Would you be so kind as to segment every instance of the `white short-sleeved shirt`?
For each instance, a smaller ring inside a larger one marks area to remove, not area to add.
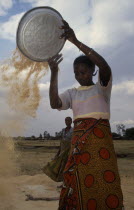
[[[74,120],[80,118],[93,118],[100,119],[98,118],[106,119],[110,119],[110,101],[112,85],[112,75],[107,86],[106,87],[101,85],[99,79],[98,81],[95,85],[89,86],[81,86],[77,88],[68,89],[68,90],[63,93],[59,96],[62,102],[62,107],[58,110],[65,110],[71,108],[73,111]]]

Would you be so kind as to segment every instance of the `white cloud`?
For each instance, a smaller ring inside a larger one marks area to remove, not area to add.
[[[52,0],[44,0],[46,1],[42,0],[20,0],[20,2],[28,3],[32,4],[33,7],[42,6],[48,6],[48,4],[51,4]]]
[[[50,84],[50,82],[45,82],[47,83],[40,83],[39,86],[40,91],[48,91]]]
[[[124,81],[118,84],[113,85],[112,92],[114,94],[121,94],[122,93],[123,94],[134,95],[134,80],[130,80],[128,81]]]
[[[111,122],[111,125],[123,124],[128,125],[132,125],[133,124],[134,126],[134,120],[128,119],[129,120],[117,121]]]
[[[120,82],[118,82],[118,84],[113,85],[111,103],[111,122],[112,130],[116,131],[116,125],[119,124],[125,124],[127,128],[128,127],[134,127],[134,121],[133,117],[134,117],[133,113],[134,105],[134,79],[128,81],[128,80]]]
[[[94,0],[96,1],[92,1],[93,5],[92,10],[92,21],[90,25],[89,31],[90,31],[89,35],[89,39],[92,45],[97,47],[100,46],[115,46],[118,44],[123,42],[128,37],[132,37],[134,32],[134,15],[133,11],[134,7],[134,1],[132,0],[127,1],[125,0],[114,0],[110,1],[100,0]]]
[[[6,14],[9,8],[10,9],[13,5],[13,1],[11,0],[1,0],[0,3],[0,16],[6,15]]]
[[[0,23],[0,38],[7,39],[13,41],[15,41],[16,36],[16,32],[18,25],[19,22],[21,18],[24,13],[19,13],[21,14],[17,14],[15,15],[10,17],[8,21],[3,23]]]

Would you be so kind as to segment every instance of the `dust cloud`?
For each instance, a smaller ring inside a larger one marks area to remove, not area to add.
[[[16,159],[17,153],[15,153],[14,148],[14,144],[12,138],[0,135],[0,209],[3,210],[10,210],[14,209],[12,195],[14,191],[14,187],[12,183],[10,181],[11,177],[15,176],[19,174],[19,167],[16,162]]]
[[[12,182],[10,181],[12,177],[16,177],[16,176],[20,175],[19,165],[17,163],[17,155],[19,155],[17,151],[15,151],[14,142],[10,136],[18,129],[21,135],[25,126],[23,126],[25,117],[29,116],[35,118],[37,109],[39,105],[41,99],[38,85],[39,80],[47,73],[48,69],[48,64],[45,62],[34,62],[22,55],[18,49],[16,49],[10,58],[1,62],[0,65],[0,87],[6,87],[8,93],[7,96],[7,102],[10,108],[14,113],[11,120],[9,122],[4,119],[0,126],[0,210],[15,210],[14,202],[13,193],[16,189]]]

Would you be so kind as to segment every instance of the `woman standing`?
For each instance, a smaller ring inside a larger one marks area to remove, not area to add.
[[[62,129],[62,133],[61,136],[62,138],[60,142],[60,147],[55,157],[55,158],[57,157],[66,150],[69,149],[70,149],[71,144],[71,140],[73,131],[73,128],[71,126],[72,122],[72,118],[70,117],[66,117],[65,120],[66,127]]]
[[[75,78],[79,83],[81,87],[77,88],[69,89],[60,95],[58,93],[58,65],[63,59],[61,54],[59,54],[49,60],[49,65],[51,70],[50,93],[50,104],[53,109],[65,110],[71,107],[74,117],[74,130],[71,143],[71,149],[68,160],[64,170],[64,184],[61,193],[59,205],[59,210],[96,210],[103,210],[114,209],[121,210],[123,207],[123,198],[121,189],[116,157],[113,144],[109,121],[110,117],[110,99],[112,83],[111,69],[103,57],[93,50],[82,43],[77,39],[73,30],[69,26],[67,22],[63,20],[64,24],[63,29],[64,27],[65,33],[59,38],[65,38],[73,44],[85,54],[77,58],[76,58],[73,65]],[[98,83],[94,84],[93,79],[95,68],[96,65],[99,69]]]
[[[71,126],[72,122],[72,118],[70,117],[66,117],[65,120],[66,128],[62,129],[62,140],[60,142],[60,147],[57,153],[53,159],[51,160],[53,161],[48,162],[46,166],[43,167],[43,172],[53,180],[57,182],[59,182],[63,181],[63,171],[67,162],[70,149],[71,145],[71,141],[73,130],[73,128]],[[58,186],[61,187],[62,185]]]

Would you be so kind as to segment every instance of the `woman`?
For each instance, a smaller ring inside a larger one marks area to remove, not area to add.
[[[74,130],[71,143],[71,148],[68,160],[64,170],[64,184],[61,193],[59,205],[59,210],[70,210],[74,209],[79,210],[87,210],[85,209],[94,210],[103,210],[114,209],[121,210],[123,207],[123,198],[120,183],[120,179],[118,171],[116,155],[115,154],[109,122],[110,114],[110,98],[112,83],[111,69],[105,60],[96,52],[82,43],[77,39],[73,30],[69,26],[67,22],[63,20],[64,26],[60,27],[66,31],[60,38],[65,38],[73,44],[86,55],[76,58],[73,65],[75,78],[79,83],[81,87],[67,90],[61,95],[58,94],[58,65],[63,59],[61,54],[57,55],[49,60],[49,65],[51,70],[50,91],[50,104],[53,109],[64,110],[70,108],[73,110],[74,120]],[[99,69],[99,77],[98,82],[94,85],[93,79],[95,68],[95,64]]]
[[[70,117],[66,117],[65,120],[66,128],[63,128],[62,131],[62,139],[60,143],[60,147],[55,157],[55,158],[57,157],[68,148],[70,149],[71,141],[73,130],[73,128],[71,126],[72,122],[72,118]]]
[[[62,130],[62,137],[63,141],[71,141],[72,134],[73,132],[73,128],[71,126],[72,122],[72,118],[70,117],[66,117],[65,120],[66,127],[63,129]]]
[[[70,117],[66,117],[65,120],[66,128],[62,129],[62,139],[60,143],[60,147],[57,153],[50,163],[49,161],[47,165],[43,167],[43,172],[53,180],[57,182],[59,182],[63,181],[63,171],[67,162],[70,149],[71,143],[71,139],[73,131],[73,128],[71,126],[72,122],[72,118]],[[61,187],[62,185],[58,186]]]

